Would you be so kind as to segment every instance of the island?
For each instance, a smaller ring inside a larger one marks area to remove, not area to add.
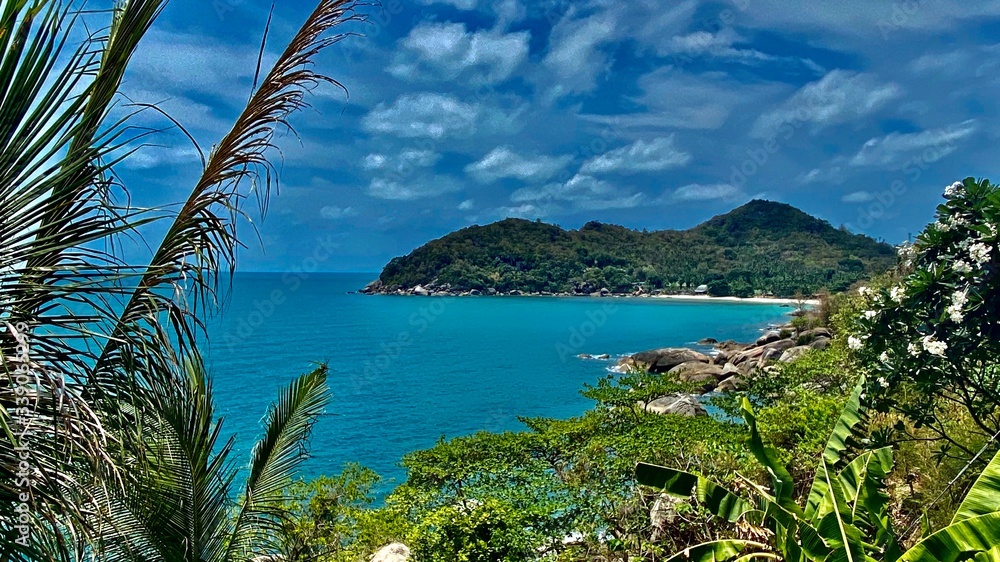
[[[390,260],[377,279],[360,291],[367,294],[426,295],[647,295],[696,294],[743,297],[807,297],[823,291],[841,292],[856,282],[893,267],[897,254],[891,245],[835,227],[788,204],[757,199],[687,230],[642,231],[591,221],[576,231],[541,222],[510,218],[483,226],[470,226],[424,244],[407,255]]]

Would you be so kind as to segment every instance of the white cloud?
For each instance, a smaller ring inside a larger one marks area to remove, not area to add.
[[[480,103],[466,103],[453,96],[439,93],[402,94],[391,106],[381,102],[363,118],[362,125],[370,133],[386,133],[401,137],[424,137],[439,140],[450,137],[463,138],[479,135],[514,132],[518,127],[518,110],[510,115],[495,107],[488,107]]]
[[[809,3],[807,8],[791,9],[787,0],[729,0],[739,11],[740,22],[771,30],[790,29],[805,31],[827,30],[838,36],[850,37],[875,38],[881,41],[900,38],[907,30],[919,30],[938,31],[954,28],[968,19],[981,18],[1000,15],[1000,4],[992,0],[946,0],[902,2],[873,2],[869,0],[843,0],[827,3]]]
[[[593,158],[584,163],[580,173],[589,174],[615,172],[628,173],[651,172],[681,167],[690,162],[693,157],[690,153],[677,148],[674,141],[674,134],[666,137],[656,138],[650,141],[638,140],[630,145],[615,149]]]
[[[899,168],[914,158],[920,158],[922,162],[931,163],[939,160],[958,149],[958,143],[967,139],[977,131],[978,127],[974,119],[947,127],[927,130],[916,133],[891,133],[882,137],[873,138],[866,142],[855,156],[850,161],[851,166],[874,166],[888,168]]]
[[[584,18],[575,18],[576,10],[571,8],[551,31],[548,51],[542,61],[543,73],[539,77],[539,82],[550,87],[546,96],[550,101],[569,94],[589,92],[595,88],[598,77],[610,68],[610,56],[602,50],[602,46],[617,39],[616,27],[618,20],[616,12],[603,11]]]
[[[848,193],[841,197],[841,201],[845,203],[855,204],[860,203],[865,203],[874,200],[874,196],[871,192],[865,191],[854,191],[856,192]]]
[[[463,23],[423,23],[412,29],[407,37],[400,40],[400,49],[388,71],[398,77],[413,81],[442,80],[453,81],[463,77],[474,86],[499,83],[509,78],[528,56],[530,33],[526,31],[504,34],[497,31],[483,30],[469,33]]]
[[[806,173],[800,174],[797,179],[799,183],[803,184],[824,183],[843,183],[845,179],[842,167],[838,165],[827,168],[815,168]]]
[[[637,206],[643,199],[642,193],[625,194],[621,192],[610,183],[587,175],[578,174],[564,183],[551,183],[541,187],[528,187],[519,189],[511,194],[511,201],[517,203],[528,203],[537,204],[541,203],[564,202],[572,203],[574,208],[580,210],[596,210],[618,208],[629,208]]]
[[[758,138],[768,138],[785,126],[799,126],[809,122],[818,129],[867,117],[901,95],[901,87],[892,83],[882,83],[873,75],[835,69],[818,81],[805,85],[778,108],[763,114],[755,122],[751,135]]]
[[[379,199],[401,201],[411,201],[433,197],[443,194],[457,191],[461,189],[461,185],[450,177],[436,176],[410,179],[403,182],[382,178],[376,178],[371,181],[367,190],[369,195]]]
[[[651,130],[674,129],[678,128],[704,130],[714,130],[723,126],[734,108],[742,104],[751,106],[772,95],[773,85],[760,85],[742,84],[719,72],[696,74],[684,72],[671,67],[664,67],[640,77],[637,83],[643,94],[634,101],[645,106],[646,111],[628,114],[610,115],[582,114],[581,119],[616,129]]]
[[[200,171],[201,162],[198,151],[191,145],[174,147],[144,146],[122,161],[121,165],[127,168],[136,169],[148,169],[163,166],[188,166],[194,171]]]
[[[564,169],[572,160],[572,156],[566,155],[557,157],[553,156],[540,155],[526,156],[515,153],[511,148],[505,146],[495,148],[482,159],[465,167],[465,171],[479,182],[488,183],[504,178],[515,178],[526,181],[546,181]]]
[[[544,217],[549,213],[549,210],[541,208],[533,204],[524,204],[517,206],[511,206],[501,207],[496,210],[497,215],[506,218],[519,218],[532,219]]]
[[[477,8],[478,0],[418,0],[420,4],[427,5],[438,3],[450,5],[462,10],[473,10]]]
[[[458,206],[458,209],[465,211],[472,210],[474,207],[474,201],[470,199],[462,201]]]
[[[325,206],[320,209],[320,216],[325,219],[336,220],[355,216],[359,213],[350,206],[341,208],[336,206]]]
[[[737,199],[743,195],[740,189],[735,186],[728,184],[690,184],[681,187],[674,191],[672,197],[677,200],[686,201],[727,200]]]
[[[431,150],[414,150],[405,150],[395,155],[388,155],[377,153],[367,154],[362,163],[362,167],[367,170],[385,170],[403,174],[411,173],[416,168],[424,168],[433,166],[442,156]]]

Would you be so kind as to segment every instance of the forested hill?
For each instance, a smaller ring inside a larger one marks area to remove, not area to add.
[[[489,225],[464,228],[421,246],[408,255],[392,259],[365,292],[406,293],[419,286],[432,291],[455,292],[470,291],[579,294],[607,290],[613,293],[654,292],[689,292],[701,284],[708,285],[710,294],[746,296],[764,292],[778,296],[810,295],[821,289],[838,291],[863,278],[885,271],[895,264],[895,251],[890,245],[838,229],[787,204],[755,200],[686,231],[637,231],[614,225],[590,222],[578,230],[565,230],[555,225],[510,218]]]

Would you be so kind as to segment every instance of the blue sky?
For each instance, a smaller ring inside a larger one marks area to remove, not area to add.
[[[944,186],[966,176],[989,176],[995,159],[1000,111],[1000,3],[993,0],[942,0],[795,2],[783,0],[659,1],[386,0],[381,8],[366,8],[371,22],[349,29],[365,36],[347,38],[318,58],[318,70],[344,83],[350,94],[325,86],[309,97],[313,107],[291,120],[299,136],[282,137],[281,187],[256,235],[244,227],[240,270],[284,271],[301,266],[309,256],[325,256],[318,268],[331,271],[377,271],[389,259],[458,228],[516,216],[577,228],[591,219],[645,229],[687,228],[756,197],[786,202],[831,222],[896,244],[930,221]],[[247,97],[270,4],[253,0],[173,0],[146,39],[122,90],[133,101],[159,103],[207,149],[225,133]],[[176,131],[166,131],[119,170],[132,191],[152,203],[183,199],[192,186],[200,165],[191,144]],[[271,60],[315,5],[288,0],[276,6],[267,59]],[[164,127],[170,124],[149,111],[137,117],[139,124]]]

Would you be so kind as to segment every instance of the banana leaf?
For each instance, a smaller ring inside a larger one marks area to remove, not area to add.
[[[989,514],[968,518],[944,528],[927,537],[908,550],[899,558],[900,562],[956,562],[967,559],[1000,561],[997,548],[1000,543],[1000,511]]]
[[[1000,452],[998,452],[980,475],[964,499],[953,517],[952,524],[977,516],[1000,511]]]
[[[683,498],[694,497],[715,515],[730,522],[734,522],[747,513],[755,510],[753,505],[736,494],[702,476],[665,467],[644,463],[638,463],[635,469],[636,480],[641,484],[662,490],[669,494]]]

